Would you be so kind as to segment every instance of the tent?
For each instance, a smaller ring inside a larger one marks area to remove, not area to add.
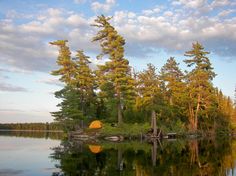
[[[97,154],[95,153],[100,153],[102,151],[102,147],[99,145],[89,145],[89,148],[91,152]]]
[[[102,128],[102,122],[98,120],[94,120],[96,121],[92,121],[89,126],[90,129],[97,129]]]

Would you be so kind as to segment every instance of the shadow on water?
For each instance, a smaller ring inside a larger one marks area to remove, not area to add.
[[[62,172],[54,172],[53,175],[56,176],[68,175],[73,176],[104,175],[121,176],[152,176],[156,175],[171,176],[185,176],[189,175],[198,176],[202,175],[206,176],[211,175],[234,175],[234,171],[236,155],[235,146],[236,148],[236,141],[228,139],[203,139],[199,140],[194,139],[190,140],[162,141],[153,141],[149,143],[146,142],[142,143],[136,141],[117,143],[102,142],[86,144],[80,141],[62,141],[61,145],[55,148],[50,157],[59,162],[56,166]]]

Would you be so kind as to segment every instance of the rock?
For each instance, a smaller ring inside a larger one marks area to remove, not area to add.
[[[106,140],[108,140],[114,142],[123,141],[124,139],[124,137],[122,136],[109,136],[104,138]]]

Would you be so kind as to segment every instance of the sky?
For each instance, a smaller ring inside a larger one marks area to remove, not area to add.
[[[103,14],[107,16],[112,16],[111,23],[126,40],[125,51],[125,57],[130,61],[130,65],[139,71],[145,69],[148,63],[153,63],[159,69],[163,66],[168,58],[172,56],[179,62],[182,70],[187,69],[183,61],[185,59],[184,52],[190,50],[193,42],[199,41],[205,48],[205,50],[210,51],[209,57],[212,64],[217,75],[213,82],[215,86],[222,90],[225,95],[234,98],[234,91],[236,83],[235,77],[236,73],[236,0],[119,0],[7,0],[0,0],[0,123],[27,122],[50,122],[54,120],[50,113],[59,109],[56,106],[60,101],[54,97],[53,92],[61,89],[62,85],[50,72],[56,68],[57,48],[49,45],[49,41],[67,39],[73,54],[76,50],[81,49],[91,57],[91,61],[95,64],[100,62],[96,58],[100,51],[98,43],[92,43],[91,40],[98,30],[92,25],[96,16]]]

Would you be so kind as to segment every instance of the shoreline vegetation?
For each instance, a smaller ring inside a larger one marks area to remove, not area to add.
[[[103,124],[102,128],[98,129],[90,129],[86,127],[82,130],[83,129],[78,130],[65,132],[59,124],[51,123],[51,130],[45,128],[46,126],[50,126],[50,123],[13,123],[9,124],[0,124],[0,133],[9,132],[16,133],[16,136],[25,136],[24,133],[60,133],[64,135],[60,135],[56,139],[64,138],[64,137],[75,140],[91,141],[96,140],[104,140],[116,142],[120,142],[124,140],[153,140],[158,139],[154,136],[150,138],[150,132],[148,135],[148,131],[150,130],[150,124],[147,123],[141,124],[136,123],[132,124],[127,124],[123,123],[122,125],[118,126],[112,126],[115,124],[105,123]],[[181,131],[176,132],[176,131],[172,132],[168,131],[160,131],[162,132],[160,137],[157,138],[162,139],[171,139],[180,138],[184,139],[212,137],[216,136],[227,137],[236,137],[236,129],[232,128],[231,130],[223,131],[218,131],[218,133],[212,133],[205,131],[200,131],[200,130],[192,132],[190,131]],[[30,125],[32,129],[25,129],[29,127]],[[33,128],[33,127],[37,126],[37,129]],[[36,135],[32,135],[33,138]],[[21,129],[18,128],[21,127]],[[38,135],[41,136],[43,135]]]
[[[96,56],[99,61],[97,65],[91,63],[91,58],[85,54],[82,48],[78,49],[75,56],[71,56],[72,53],[68,45],[68,40],[58,40],[49,43],[58,48],[58,54],[57,61],[58,69],[51,72],[51,74],[57,77],[64,84],[64,88],[54,93],[56,98],[62,100],[58,105],[59,111],[51,113],[55,121],[61,124],[65,132],[69,133],[77,133],[86,134],[87,130],[80,132],[85,126],[94,120],[101,120],[104,126],[99,133],[108,135],[113,134],[140,133],[144,129],[152,132],[151,137],[159,137],[160,130],[164,133],[189,134],[200,134],[204,135],[231,134],[236,118],[236,109],[233,100],[223,94],[221,90],[213,85],[212,81],[219,73],[215,73],[209,57],[210,52],[206,51],[203,45],[198,42],[193,42],[192,48],[184,53],[185,58],[183,61],[186,66],[187,70],[181,70],[174,57],[170,57],[162,67],[158,69],[151,63],[147,64],[147,68],[142,71],[138,71],[131,67],[128,60],[125,56],[125,40],[111,24],[113,18],[102,15],[96,18],[92,26],[98,29],[97,34],[92,38],[92,42],[98,43],[102,52]],[[105,124],[115,124],[115,128]]]

